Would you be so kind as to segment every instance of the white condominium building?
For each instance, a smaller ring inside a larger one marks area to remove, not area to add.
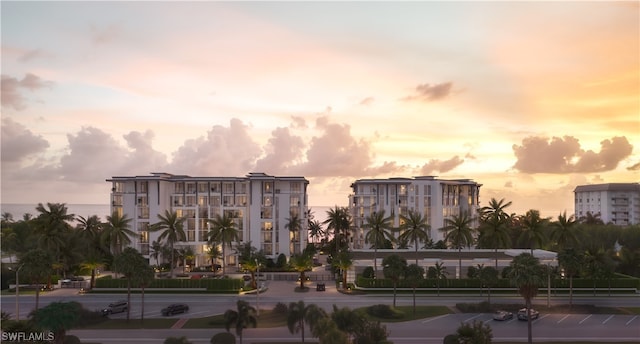
[[[589,211],[593,215],[599,215],[601,220],[606,224],[609,223],[616,225],[628,225],[640,223],[640,183],[609,183],[605,184],[580,185],[574,190],[575,198],[575,217],[580,218],[585,217]]]
[[[309,183],[304,177],[279,177],[267,175],[263,173],[250,173],[245,177],[195,177],[162,173],[152,173],[148,176],[117,176],[106,180],[112,184],[111,201],[111,210],[132,219],[130,229],[137,233],[130,244],[148,258],[150,243],[157,240],[162,232],[150,232],[148,227],[159,221],[158,215],[164,215],[166,210],[176,212],[178,216],[186,218],[184,225],[186,240],[175,245],[177,249],[190,246],[196,254],[195,266],[212,264],[206,254],[208,250],[207,235],[210,229],[209,220],[223,214],[230,215],[235,221],[239,230],[240,243],[251,242],[252,246],[262,250],[269,257],[275,258],[280,254],[290,255],[301,252],[307,245],[307,187]],[[226,265],[237,265],[237,256],[233,249],[226,249]],[[300,231],[291,232],[287,225],[296,216],[300,221]]]
[[[361,179],[356,181],[351,185],[353,193],[349,197],[349,208],[355,232],[351,239],[351,247],[355,249],[369,249],[371,245],[365,243],[366,229],[362,227],[366,224],[366,218],[374,212],[385,210],[385,216],[393,215],[393,221],[392,225],[397,228],[400,224],[400,215],[407,215],[410,209],[416,211],[424,216],[430,226],[429,237],[435,242],[444,239],[444,233],[438,229],[443,228],[445,219],[455,215],[459,215],[466,212],[472,217],[476,217],[479,201],[479,194],[481,185],[469,179],[456,179],[450,180],[438,179],[432,176],[409,178],[371,179]],[[474,222],[473,227],[478,224]]]

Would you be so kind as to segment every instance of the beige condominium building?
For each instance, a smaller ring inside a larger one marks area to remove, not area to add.
[[[400,215],[406,215],[411,210],[421,213],[430,226],[429,237],[435,242],[444,239],[444,233],[438,229],[444,227],[444,220],[453,216],[466,213],[475,218],[479,204],[479,194],[481,185],[469,179],[441,179],[431,176],[408,178],[370,179],[357,180],[351,184],[352,193],[349,197],[349,209],[352,217],[354,233],[351,237],[350,244],[353,249],[369,249],[371,245],[365,243],[366,230],[365,226],[367,217],[373,213],[385,210],[385,216],[391,215],[393,219],[392,226],[400,227]],[[476,227],[478,223],[472,223],[472,227]],[[410,248],[414,248],[410,242]]]
[[[211,261],[207,254],[209,247],[207,234],[210,230],[210,219],[225,214],[233,218],[239,230],[239,243],[251,242],[252,246],[262,250],[269,257],[275,258],[280,254],[290,255],[301,252],[307,244],[307,187],[309,183],[304,177],[286,177],[272,176],[262,173],[251,173],[243,177],[195,177],[165,173],[152,173],[146,176],[116,176],[106,180],[111,184],[111,211],[124,215],[132,220],[130,227],[136,234],[130,245],[149,258],[150,244],[157,240],[162,232],[148,230],[150,226],[159,221],[158,215],[164,215],[166,210],[176,212],[178,216],[186,218],[184,225],[187,240],[176,243],[175,248],[191,247],[195,253],[194,266],[210,265]],[[233,243],[226,251],[226,265],[237,266],[237,256],[233,249],[237,243]],[[288,221],[297,216],[301,229],[293,232],[289,230]]]
[[[622,226],[640,223],[640,183],[608,183],[604,184],[581,185],[576,187],[574,191],[575,197],[575,216],[578,218],[585,217],[589,211],[593,215],[598,215],[603,222]]]

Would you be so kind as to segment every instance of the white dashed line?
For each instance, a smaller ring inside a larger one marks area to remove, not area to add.
[[[558,324],[564,320],[571,315],[568,314],[566,315],[561,319],[557,322]]]
[[[464,322],[466,323],[467,322],[474,319],[479,317],[483,315],[481,314],[477,314],[479,315],[474,316],[463,321]]]
[[[602,322],[602,324],[606,324],[608,321],[614,317],[614,315],[610,315],[607,319]]]
[[[578,323],[581,324],[592,316],[592,314],[591,314],[585,318]]]
[[[444,318],[449,316],[451,314],[445,314],[440,316],[439,316],[422,321],[423,324],[426,323],[439,319]]]
[[[627,326],[639,316],[635,316],[629,320],[625,325],[626,326]]]

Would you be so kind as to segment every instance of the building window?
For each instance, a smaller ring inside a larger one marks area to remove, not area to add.
[[[221,201],[220,196],[211,196],[210,199],[210,205],[212,206],[219,207],[221,203]]]
[[[196,205],[196,196],[192,195],[188,195],[187,197],[186,195],[186,206],[192,207]]]
[[[272,213],[272,208],[270,207],[262,207],[261,210],[261,218],[264,219],[269,219],[273,218]]]
[[[176,182],[175,184],[174,193],[184,193],[184,183],[182,182]]]
[[[265,206],[272,206],[272,197],[270,196],[264,196],[263,199],[262,205]]]
[[[230,182],[227,182],[223,184],[223,187],[224,193],[229,194],[235,193],[234,192],[234,184]]]
[[[173,200],[172,203],[174,207],[180,207],[184,205],[184,196],[171,196]]]
[[[301,183],[299,182],[291,182],[291,193],[301,193],[302,189],[301,188]]]
[[[247,204],[247,196],[243,195],[239,195],[241,196],[236,196],[236,204],[239,206],[246,206]]]
[[[264,187],[264,192],[267,193],[272,193],[273,187],[273,183],[271,182],[265,182],[263,183]]]
[[[232,196],[223,196],[223,206],[232,206],[234,205],[233,200],[234,197]]]
[[[141,181],[137,183],[139,184],[138,185],[137,192],[141,193],[145,193],[147,192],[148,182],[146,181]]]
[[[221,191],[220,183],[218,182],[214,182],[210,183],[210,189],[211,193],[220,193]]]

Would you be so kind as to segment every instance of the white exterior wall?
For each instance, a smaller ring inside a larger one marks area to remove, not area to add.
[[[307,200],[306,193],[308,181],[302,177],[275,177],[253,172],[246,177],[199,177],[179,176],[163,173],[155,173],[150,176],[116,177],[106,180],[112,183],[111,210],[124,214],[131,219],[130,229],[139,234],[131,238],[130,246],[135,248],[148,257],[150,244],[158,239],[162,232],[147,232],[148,226],[159,221],[158,214],[164,215],[165,210],[176,211],[180,216],[188,217],[184,224],[187,241],[174,244],[176,248],[191,246],[196,253],[195,266],[211,264],[205,253],[209,247],[205,235],[209,230],[208,220],[226,211],[232,211],[242,215],[238,220],[242,244],[251,241],[253,247],[263,249],[261,228],[262,222],[272,222],[274,230],[272,238],[273,244],[271,252],[266,252],[267,256],[275,258],[280,252],[288,256],[295,252],[290,251],[289,231],[285,226],[289,217],[291,197],[298,197],[301,201],[296,206],[302,226],[300,234],[301,239],[296,248],[306,248],[307,226]],[[271,183],[272,203],[271,207],[272,218],[266,219],[262,217],[265,183]],[[227,265],[237,264],[232,248],[227,248]],[[299,191],[291,193],[290,183],[299,184]],[[178,183],[183,183],[184,189],[175,188]],[[225,183],[230,183],[233,188],[225,188]],[[275,230],[280,231],[276,237]],[[228,202],[225,206],[225,195]],[[245,196],[246,202],[241,201]],[[144,202],[138,204],[139,199]]]
[[[365,242],[366,229],[362,228],[367,218],[372,212],[384,210],[386,216],[393,214],[393,226],[397,228],[400,224],[400,214],[406,214],[412,209],[421,213],[427,220],[431,228],[429,233],[434,242],[444,239],[444,233],[439,230],[444,225],[444,219],[467,211],[471,216],[475,216],[478,206],[478,197],[480,185],[470,180],[442,180],[431,177],[418,177],[412,178],[370,179],[358,180],[352,184],[353,193],[349,197],[349,210],[352,217],[355,233],[350,243],[353,249],[367,249],[371,246]]]
[[[640,184],[636,183],[619,183],[617,184],[606,184],[586,185],[578,186],[575,190],[575,216],[578,218],[584,217],[589,212],[594,215],[599,214],[601,220],[605,223],[609,223],[617,225],[628,225],[640,223]]]

